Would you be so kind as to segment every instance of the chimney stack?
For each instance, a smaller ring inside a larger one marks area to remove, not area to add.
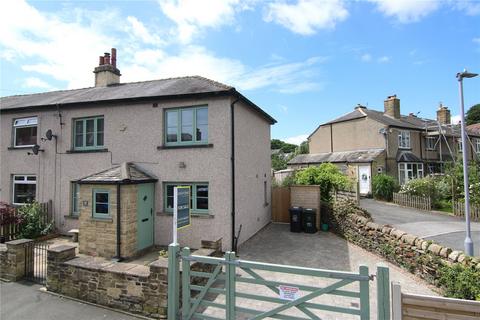
[[[107,52],[102,56],[99,57],[99,66],[96,67],[93,72],[95,73],[95,87],[105,87],[111,85],[120,83],[120,75],[121,77],[120,71],[116,66],[116,48],[111,48],[111,54]]]
[[[400,119],[401,115],[400,114],[400,99],[398,99],[396,95],[391,95],[393,96],[388,96],[386,100],[384,102],[384,114],[391,117],[396,119]]]
[[[437,111],[437,120],[440,124],[445,125],[451,124],[451,113],[448,107],[442,105],[442,103],[441,102]]]

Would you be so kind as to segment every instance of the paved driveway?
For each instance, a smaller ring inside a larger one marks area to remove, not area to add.
[[[138,320],[139,318],[130,316],[102,308],[60,297],[39,291],[40,285],[32,284],[28,282],[14,283],[6,283],[0,281],[0,319],[3,320],[97,320]]]
[[[442,214],[403,207],[391,203],[381,202],[371,199],[362,199],[360,206],[369,211],[376,223],[383,224],[387,224],[406,232],[410,233],[428,240],[432,240],[438,243],[456,250],[464,250],[465,228],[465,224],[463,219]],[[480,256],[480,222],[471,222],[472,237],[474,242],[474,255]]]
[[[315,234],[295,233],[289,232],[289,226],[285,224],[271,224],[241,246],[238,253],[241,259],[262,262],[316,268],[358,272],[359,265],[364,264],[368,266],[370,274],[375,273],[376,264],[384,262],[390,269],[390,280],[400,282],[404,291],[419,294],[436,295],[426,282],[399,268],[386,262],[382,258],[360,248],[329,232],[319,232]],[[273,281],[324,287],[334,282],[330,279],[255,270],[260,275],[264,278]],[[348,308],[358,308],[358,299],[331,295],[327,295],[313,300],[312,302]],[[269,297],[278,298],[278,294],[263,286],[241,282],[237,282],[236,286],[237,292],[263,295]],[[263,302],[237,297],[237,306],[266,311],[279,305],[267,302]],[[323,320],[343,319],[358,319],[358,316],[353,316],[325,311],[311,310]],[[371,319],[376,319],[376,290],[375,281],[371,281],[370,299],[371,305]],[[207,308],[203,313],[213,316],[222,317],[225,311],[214,308]],[[304,314],[294,309],[290,309],[282,314],[306,318]],[[224,295],[214,297],[214,302],[224,304]],[[358,290],[358,284],[349,284],[346,290]],[[244,271],[237,269],[237,273],[243,277],[250,278]],[[248,319],[247,315],[239,313],[237,319]],[[304,296],[306,292],[300,292],[300,296]]]

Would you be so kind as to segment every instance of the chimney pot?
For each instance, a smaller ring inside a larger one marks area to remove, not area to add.
[[[112,48],[111,51],[111,63],[115,68],[116,66],[116,48]]]
[[[400,107],[400,99],[398,99],[396,94],[394,95],[388,96],[386,100],[384,102],[384,114],[396,119],[400,119],[401,118]]]
[[[95,67],[94,71],[95,77],[95,87],[104,87],[120,83],[120,79],[121,73],[116,67],[116,50],[112,47],[112,56],[107,52],[104,53],[104,55],[99,57],[99,66]]]
[[[105,61],[104,62],[104,57],[103,56],[99,56],[99,65],[104,65]]]

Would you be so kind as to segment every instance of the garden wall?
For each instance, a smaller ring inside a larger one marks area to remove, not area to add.
[[[316,211],[316,225],[317,229],[320,229],[320,205],[321,201],[320,194],[320,186],[316,185],[296,185],[290,187],[290,205],[299,207],[315,209]]]
[[[87,256],[75,256],[75,246],[65,245],[48,249],[47,290],[71,297],[106,306],[154,318],[167,318],[167,303],[168,283],[167,279],[168,267],[168,258],[160,258],[147,266],[129,263],[112,262],[106,259]],[[213,255],[216,251],[212,249],[201,249],[194,252],[198,255]],[[191,269],[209,272],[211,267],[201,264],[194,264]]]
[[[329,223],[333,231],[342,236],[351,242],[382,256],[391,262],[403,267],[431,283],[435,284],[439,276],[437,272],[444,264],[451,264],[458,263],[476,268],[480,271],[480,259],[468,257],[461,251],[455,251],[450,248],[442,246],[431,241],[424,240],[416,236],[388,226],[374,223],[366,211],[358,208],[352,202],[346,201],[336,204],[328,217]]]

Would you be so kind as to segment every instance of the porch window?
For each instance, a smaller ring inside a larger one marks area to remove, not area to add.
[[[174,187],[179,186],[189,186],[191,191],[190,205],[192,213],[204,214],[208,214],[209,204],[209,187],[208,183],[166,183],[164,186],[164,208],[165,212],[173,212],[174,202]]]
[[[401,130],[403,131],[400,131],[398,136],[399,144],[399,148],[405,149],[409,149],[411,148],[410,137],[410,132],[405,130]]]
[[[402,185],[406,183],[410,180],[419,178],[423,178],[424,174],[424,170],[423,163],[400,163],[398,164],[399,172],[399,181],[400,185]]]
[[[169,109],[165,111],[165,144],[170,145],[206,144],[208,141],[208,109],[205,105],[201,107],[194,107],[174,109]]]
[[[28,118],[23,118],[14,120],[13,126],[14,132],[14,139],[13,143],[14,147],[29,147],[35,145],[37,142],[37,133],[38,117],[30,117]]]
[[[75,217],[78,217],[79,215],[79,192],[80,186],[78,183],[72,182],[71,185],[71,215]]]
[[[99,117],[94,117],[78,119],[74,120],[73,130],[74,150],[86,150],[104,148],[104,116],[97,116]]]
[[[458,152],[461,153],[463,152],[463,144],[461,139],[458,139],[457,142]]]
[[[437,137],[429,136],[430,137],[426,137],[426,149],[429,150],[434,150],[436,149]]]
[[[36,200],[36,180],[37,182],[36,176],[32,175],[13,175],[13,199],[12,203],[18,205],[30,203]]]
[[[475,151],[480,157],[480,138],[476,138],[475,141]]]
[[[94,189],[93,192],[93,217],[102,219],[109,218],[110,216],[109,194],[109,190]]]

